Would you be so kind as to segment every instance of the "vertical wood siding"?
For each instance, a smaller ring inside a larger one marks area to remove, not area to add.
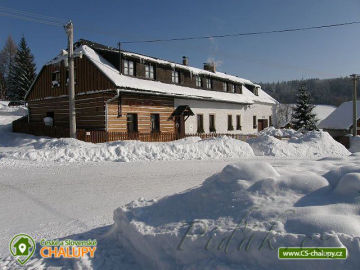
[[[27,98],[27,101],[49,97],[54,97],[67,95],[68,91],[68,86],[66,80],[66,68],[63,62],[51,65],[47,65],[43,67]],[[111,89],[116,89],[115,85],[100,71],[97,68],[85,55],[82,59],[78,58],[75,58],[75,94],[91,91]],[[52,72],[60,70],[60,86],[52,86]]]

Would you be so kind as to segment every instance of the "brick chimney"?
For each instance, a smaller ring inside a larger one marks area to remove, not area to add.
[[[205,70],[215,73],[216,71],[216,66],[214,62],[210,62],[212,63],[204,63],[204,70]]]
[[[182,61],[183,65],[188,66],[189,62],[188,57],[187,56],[183,56]]]

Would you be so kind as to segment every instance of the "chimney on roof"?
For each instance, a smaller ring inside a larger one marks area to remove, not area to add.
[[[188,66],[189,62],[188,57],[187,56],[183,56],[182,59],[182,61],[183,65]]]
[[[209,62],[211,63],[204,63],[204,70],[205,70],[215,73],[216,71],[216,66],[214,62]]]

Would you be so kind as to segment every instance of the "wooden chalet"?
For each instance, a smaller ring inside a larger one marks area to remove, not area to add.
[[[75,78],[76,116],[77,128],[81,130],[146,134],[165,133],[172,133],[179,137],[183,137],[187,133],[196,133],[196,131],[209,132],[203,128],[199,130],[199,125],[204,125],[204,113],[199,109],[204,107],[213,108],[214,112],[221,109],[222,114],[228,105],[229,109],[224,120],[214,114],[209,119],[210,130],[215,130],[215,120],[221,121],[218,126],[230,119],[229,114],[233,110],[237,110],[237,114],[230,118],[236,120],[237,129],[229,129],[229,124],[221,130],[217,128],[217,133],[249,133],[245,128],[241,129],[241,121],[246,122],[245,113],[256,104],[268,108],[265,116],[249,116],[249,127],[250,133],[257,132],[259,123],[265,128],[271,122],[272,108],[276,101],[269,96],[257,85],[247,80],[215,71],[215,66],[208,64],[204,65],[204,70],[188,67],[188,59],[184,56],[182,65],[155,58],[123,51],[85,40],[80,40],[74,44],[75,57]],[[58,56],[43,66],[39,74],[27,93],[25,100],[28,105],[29,110],[28,123],[33,124],[43,124],[45,117],[52,117],[54,127],[69,127],[67,52],[63,51]],[[189,117],[193,119],[188,126],[184,125]],[[244,113],[241,119],[242,109]]]

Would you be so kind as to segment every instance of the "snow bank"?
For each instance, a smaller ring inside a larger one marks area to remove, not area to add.
[[[311,159],[325,157],[338,157],[350,155],[350,152],[342,145],[334,140],[327,132],[319,131],[311,131],[304,134],[290,130],[283,129],[281,130],[271,128],[263,131],[258,137],[249,139],[248,142],[254,151],[255,155],[262,156],[287,157],[294,158],[309,158]],[[272,136],[291,136],[289,140],[284,139],[280,140]]]
[[[115,210],[114,215],[115,223],[107,238],[122,242],[143,269],[311,269],[357,269],[360,262],[359,252],[360,230],[358,225],[360,221],[359,215],[360,205],[355,201],[345,201],[343,196],[355,188],[359,189],[359,174],[350,173],[340,179],[337,188],[333,189],[325,177],[311,173],[285,172],[281,174],[268,163],[256,161],[244,162],[224,167],[222,172],[207,179],[201,187],[155,201],[138,200]],[[350,256],[346,261],[278,261],[276,248],[284,246],[299,246],[303,243],[307,246],[346,246]]]
[[[301,132],[296,131],[292,129],[277,129],[274,127],[268,127],[260,132],[259,135],[263,136],[267,135],[270,136],[285,137],[289,137],[300,136],[301,134]]]
[[[73,162],[80,161],[115,161],[124,162],[144,160],[167,160],[212,159],[237,158],[251,157],[255,156],[251,148],[247,143],[227,137],[222,137],[202,140],[199,138],[195,137],[166,143],[154,143],[135,141],[121,141],[99,144],[87,143],[73,139],[68,138],[56,139],[47,139],[43,138],[28,147],[14,151],[10,151],[0,154],[0,158],[40,161]]]

